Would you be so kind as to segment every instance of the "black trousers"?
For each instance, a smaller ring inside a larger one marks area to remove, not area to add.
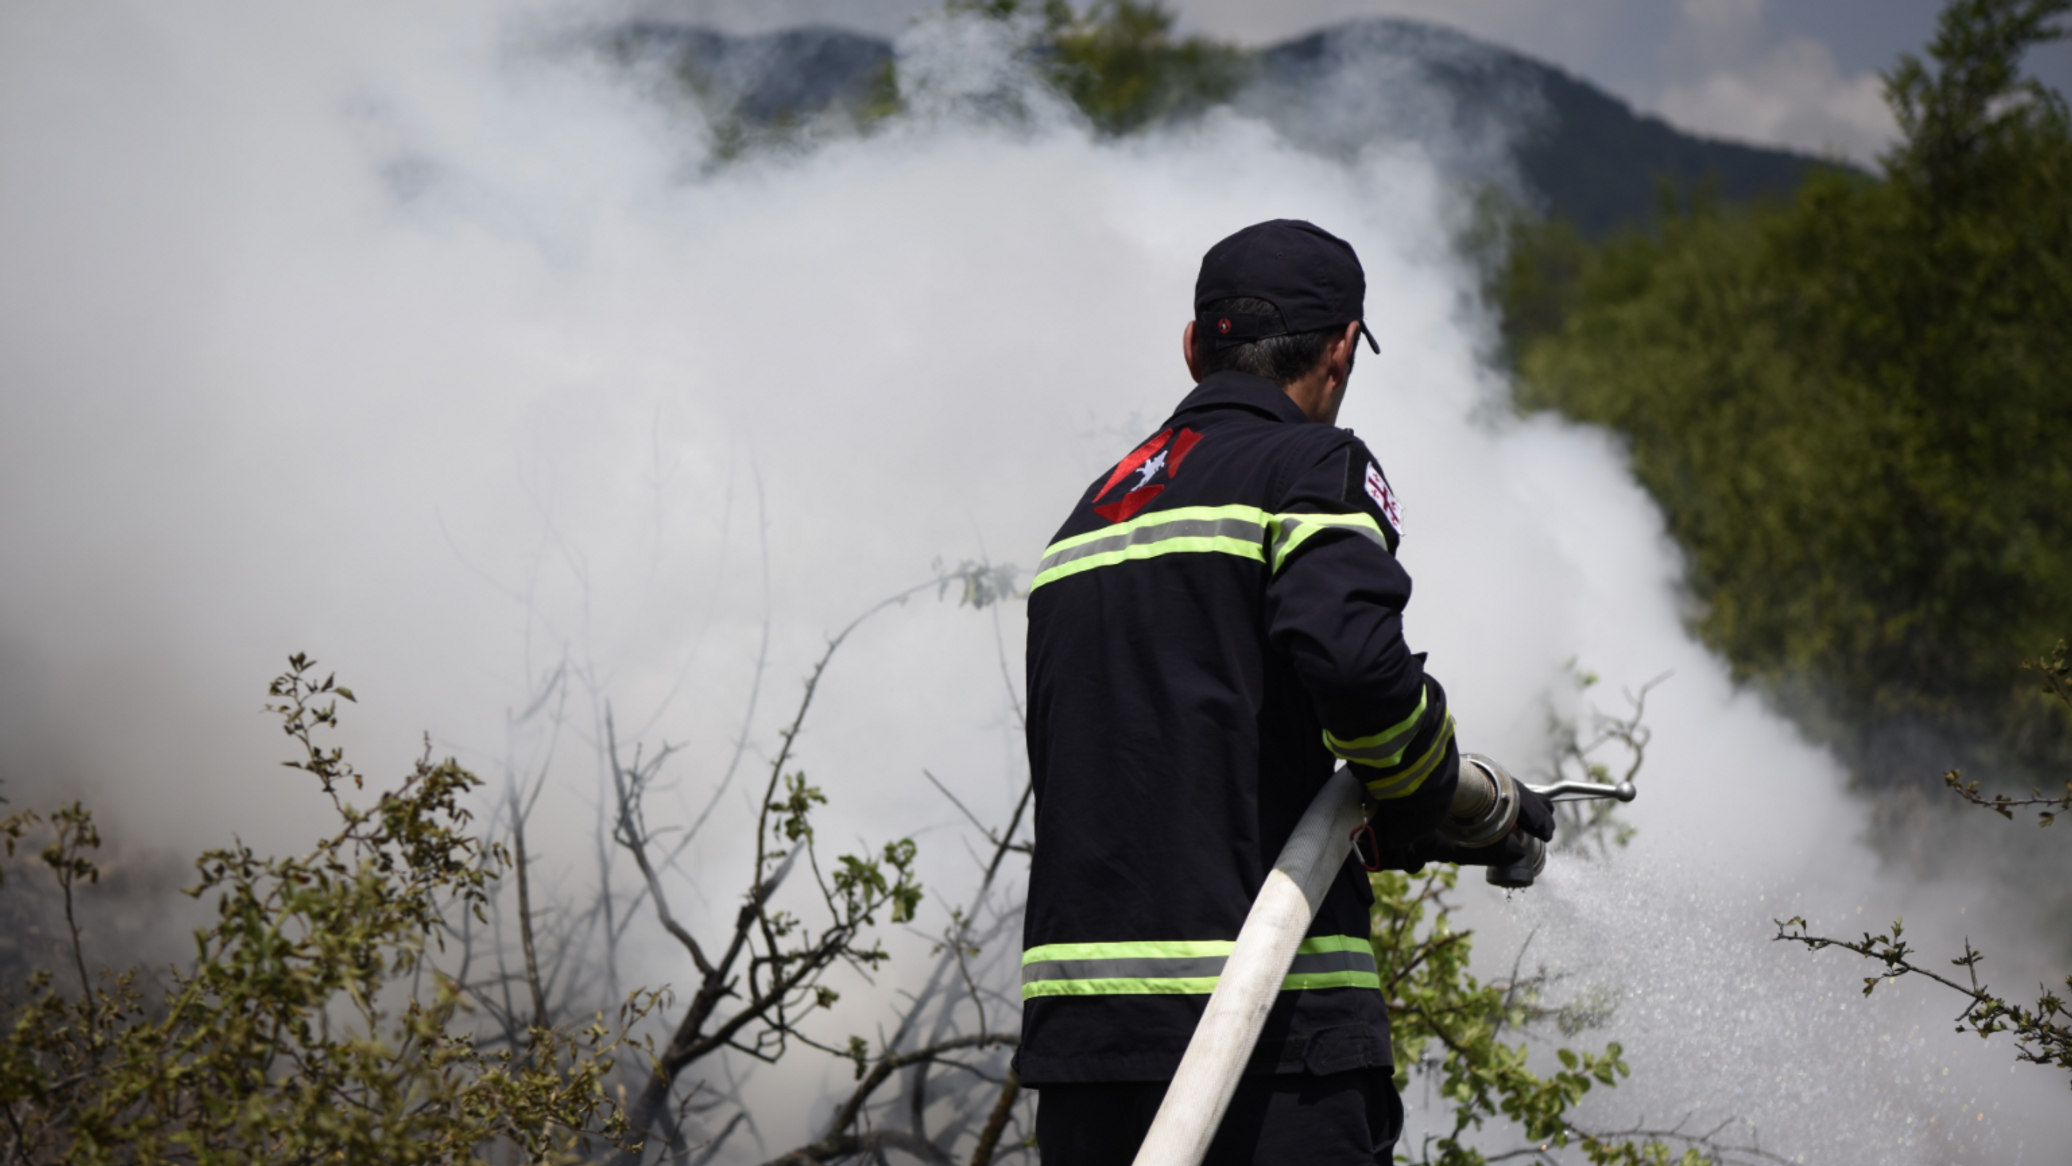
[[[1203,1166],[1387,1166],[1402,1127],[1403,1112],[1389,1069],[1364,1069],[1328,1075],[1285,1074],[1242,1078]],[[1037,1114],[1037,1140],[1042,1166],[1130,1166],[1166,1092],[1168,1081],[1055,1084],[1040,1087]]]

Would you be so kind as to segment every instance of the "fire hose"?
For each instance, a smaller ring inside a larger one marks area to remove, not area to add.
[[[1194,1034],[1134,1162],[1134,1166],[1200,1166],[1295,955],[1325,895],[1365,825],[1359,781],[1342,767],[1315,797],[1290,836],[1242,926]],[[1458,790],[1440,834],[1461,847],[1488,846],[1512,836],[1518,820],[1520,783],[1487,756],[1462,754]],[[1545,865],[1545,843],[1522,833],[1523,853],[1514,860],[1487,870],[1488,882],[1510,889],[1530,886]],[[1634,785],[1559,781],[1545,786],[1524,786],[1555,801],[1609,798],[1629,803],[1635,796]]]

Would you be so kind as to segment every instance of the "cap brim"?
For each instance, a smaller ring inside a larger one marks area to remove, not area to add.
[[[1363,320],[1359,321],[1360,331],[1365,337],[1370,346],[1371,350],[1378,355],[1379,351],[1379,345],[1374,335]]]

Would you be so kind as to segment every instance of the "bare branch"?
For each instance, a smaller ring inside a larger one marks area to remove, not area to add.
[[[924,768],[922,772],[924,777],[949,799],[964,815],[967,820],[991,842],[998,842],[991,832],[964,804],[961,800],[930,772]]]
[[[520,808],[514,792],[511,804],[515,868],[520,934],[525,970],[525,978],[530,991],[533,1008],[532,1026],[536,1031],[550,1028],[550,1019],[538,966],[531,905],[528,856],[525,839],[526,811]]]
[[[990,1166],[994,1152],[1012,1111],[1020,1090],[1019,1074],[1010,1069],[1008,1077],[980,1135],[971,1157],[969,1166]]]
[[[887,1149],[899,1150],[934,1166],[953,1166],[952,1160],[947,1153],[926,1140],[902,1131],[876,1130],[865,1134],[834,1137],[799,1148],[770,1162],[767,1166],[813,1166],[838,1159],[868,1154],[878,1154]]]
[[[647,837],[640,810],[641,787],[654,770],[643,773],[638,770],[629,771],[620,761],[612,710],[608,703],[605,710],[606,754],[617,804],[614,839],[632,855],[654,901],[657,916],[664,929],[686,949],[701,974],[711,976],[714,968],[693,936],[676,919],[670,909],[658,876],[647,855]],[[657,769],[668,752],[667,747],[650,765]]]
[[[955,1038],[904,1054],[887,1054],[879,1058],[838,1111],[825,1136],[774,1160],[769,1166],[791,1163],[820,1163],[865,1152],[875,1148],[900,1150],[931,1163],[950,1163],[949,1154],[920,1136],[896,1131],[876,1131],[860,1135],[849,1133],[872,1094],[899,1069],[936,1060],[952,1051],[1015,1043],[1016,1038],[1001,1033]]]
[[[954,1038],[903,1054],[886,1054],[876,1062],[837,1114],[828,1131],[828,1136],[843,1134],[854,1123],[871,1094],[897,1071],[908,1066],[934,1061],[955,1050],[1018,1044],[1017,1036],[995,1033]]]

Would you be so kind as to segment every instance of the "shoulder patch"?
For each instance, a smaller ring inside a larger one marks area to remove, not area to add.
[[[1360,443],[1352,442],[1342,452],[1343,475],[1342,500],[1346,505],[1371,514],[1379,520],[1390,552],[1394,553],[1402,534],[1402,517],[1400,503],[1386,477],[1371,453]]]
[[[1370,461],[1366,465],[1363,485],[1364,491],[1399,535],[1402,530],[1402,521],[1399,503],[1387,481],[1376,464]]]
[[[1169,428],[1151,437],[1117,464],[1101,488],[1089,501],[1096,503],[1111,493],[1122,480],[1132,475],[1139,476],[1134,486],[1111,502],[1091,507],[1092,511],[1112,524],[1127,521],[1161,494],[1180,469],[1187,456],[1203,438],[1202,434],[1183,427],[1176,434]]]

